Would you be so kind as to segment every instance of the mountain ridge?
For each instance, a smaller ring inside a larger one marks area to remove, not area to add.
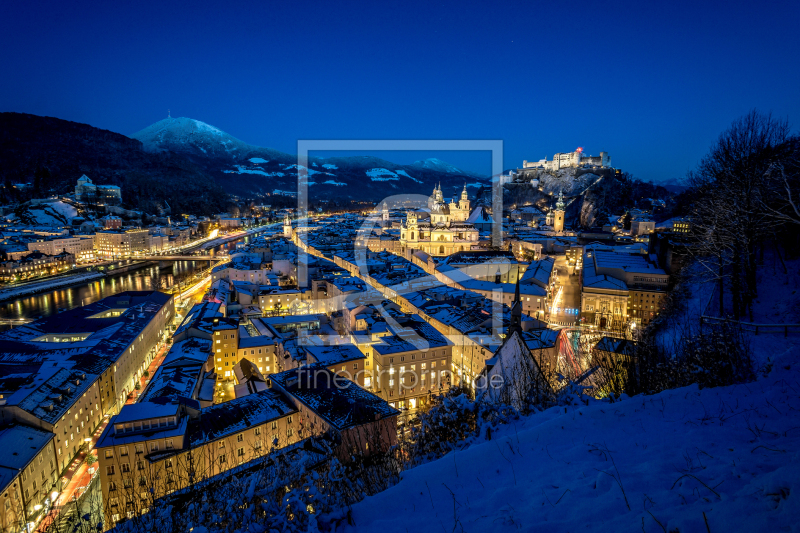
[[[169,152],[184,155],[203,168],[228,192],[242,196],[253,195],[296,194],[299,168],[297,156],[276,150],[248,144],[216,127],[196,119],[186,117],[170,118],[155,122],[130,136],[141,142],[145,150],[155,153]],[[319,198],[380,199],[388,195],[401,194],[426,194],[440,181],[447,190],[452,189],[456,196],[465,183],[475,188],[489,184],[489,178],[461,170],[443,161],[433,158],[406,165],[396,163],[372,156],[323,157],[309,157],[307,172],[310,196]]]
[[[87,174],[95,183],[121,186],[125,207],[155,214],[169,204],[173,213],[210,214],[225,209],[231,195],[264,201],[276,194],[296,196],[300,170],[296,155],[248,144],[206,123],[184,117],[159,121],[129,136],[77,122],[28,114],[0,112],[0,179],[5,182],[0,201],[13,203],[54,194],[70,194],[81,174]],[[449,172],[422,166],[402,165],[372,156],[309,158],[306,170],[311,200],[380,201],[392,195],[427,194],[440,182],[446,196],[458,196],[465,183],[472,194],[490,183],[490,179],[457,170]],[[14,188],[11,183],[30,183],[32,187]]]

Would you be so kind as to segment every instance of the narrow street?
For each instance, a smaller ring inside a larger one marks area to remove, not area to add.
[[[109,421],[107,416],[93,434],[89,443],[89,451],[84,451],[74,458],[62,480],[65,485],[61,492],[57,497],[48,515],[43,518],[36,529],[37,532],[45,532],[56,521],[60,519],[60,515],[64,509],[68,508],[69,504],[80,498],[88,489],[97,474],[97,456],[94,447],[97,441],[105,429]],[[89,466],[90,456],[93,464]]]
[[[154,375],[156,371],[160,366],[169,350],[171,345],[165,343],[159,350],[153,360],[148,367],[147,372],[147,376],[143,376],[139,379],[141,390],[134,390],[126,401],[126,405],[136,403],[139,396],[145,389],[150,380]]]
[[[558,276],[558,280],[555,294],[552,305],[549,322],[553,326],[571,326],[576,324],[580,313],[581,299],[581,291],[580,287],[579,276],[574,273],[574,268],[567,265],[566,256],[555,256],[555,262],[554,269]]]

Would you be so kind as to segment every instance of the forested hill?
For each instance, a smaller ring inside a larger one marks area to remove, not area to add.
[[[0,193],[0,202],[7,203],[53,194],[66,193],[73,189],[78,178],[84,173],[97,183],[121,186],[124,205],[151,213],[168,203],[174,213],[208,214],[226,208],[229,194],[245,198],[266,198],[276,194],[296,194],[300,168],[296,156],[248,144],[208,124],[189,118],[169,118],[153,124],[129,137],[83,124],[47,117],[16,113],[0,113],[0,179],[7,185]],[[446,198],[458,197],[465,185],[471,195],[491,180],[434,159],[403,165],[370,156],[309,158],[307,170],[310,199],[324,199],[380,201],[388,196],[408,194],[430,194],[436,184],[441,184]],[[24,191],[10,187],[15,183],[33,183],[32,189]]]
[[[49,117],[7,112],[0,114],[0,178],[5,185],[0,193],[0,201],[7,203],[20,200],[19,193],[10,185],[16,183],[33,183],[33,196],[70,192],[81,174],[89,176],[95,183],[117,185],[122,188],[125,205],[148,212],[154,212],[167,201],[173,212],[207,214],[218,211],[226,202],[227,195],[214,179],[193,162],[181,155],[168,152],[150,153],[145,151],[141,142],[123,135],[84,124]]]

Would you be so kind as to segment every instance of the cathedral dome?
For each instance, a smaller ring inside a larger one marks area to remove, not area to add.
[[[435,202],[431,208],[431,213],[435,214],[450,215],[450,209],[445,203],[441,202]]]

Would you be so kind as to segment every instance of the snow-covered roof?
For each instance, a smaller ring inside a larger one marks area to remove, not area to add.
[[[355,383],[340,376],[336,376],[321,363],[318,363],[271,375],[273,386],[277,386],[306,406],[336,429],[341,430],[373,422],[387,417],[396,416],[399,412],[393,408],[384,400],[360,387]]]

